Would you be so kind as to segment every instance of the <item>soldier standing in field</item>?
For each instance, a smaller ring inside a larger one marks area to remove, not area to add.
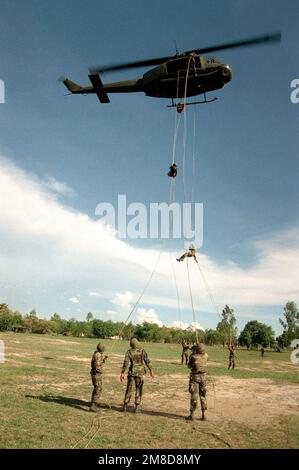
[[[193,351],[189,359],[188,366],[190,369],[189,390],[190,396],[190,415],[185,419],[192,421],[194,420],[194,414],[197,407],[198,401],[198,396],[200,399],[202,415],[201,419],[205,421],[205,412],[207,408],[206,395],[206,382],[207,364],[208,356],[204,348],[204,344],[198,344],[193,346]]]
[[[152,366],[149,358],[146,352],[140,345],[136,338],[132,338],[130,342],[130,348],[127,352],[125,356],[123,365],[120,377],[120,381],[123,382],[125,378],[125,373],[128,369],[127,386],[124,400],[123,411],[127,411],[127,406],[130,401],[132,393],[133,383],[135,383],[135,413],[139,412],[138,408],[141,402],[144,379],[143,377],[146,372],[146,367],[148,369],[152,378],[153,378]]]
[[[236,357],[235,352],[235,348],[233,344],[234,343],[230,343],[228,347],[229,351],[229,362],[228,369],[230,369],[232,367],[233,370],[235,367],[235,361]]]
[[[103,344],[99,343],[97,346],[97,350],[94,353],[91,360],[91,369],[90,373],[94,389],[93,389],[91,402],[90,411],[97,412],[100,404],[100,399],[102,391],[102,377],[103,365],[109,356],[104,354],[105,348]]]
[[[188,341],[184,339],[182,342],[182,347],[181,360],[181,364],[184,364],[184,361],[186,365],[188,364],[189,354],[189,343]]]
[[[264,357],[265,350],[263,346],[261,348],[261,357]]]

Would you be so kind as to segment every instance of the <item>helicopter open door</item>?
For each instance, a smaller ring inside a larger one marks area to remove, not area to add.
[[[103,89],[103,84],[99,75],[100,74],[91,74],[90,73],[89,78],[99,99],[101,103],[108,103],[111,101],[110,100],[107,94]]]

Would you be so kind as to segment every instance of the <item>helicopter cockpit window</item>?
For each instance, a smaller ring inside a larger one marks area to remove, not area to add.
[[[214,57],[207,57],[206,59],[206,63],[210,64],[215,63],[216,63],[216,61]]]
[[[194,69],[194,64],[196,68],[201,68],[200,56],[189,57],[191,56],[186,56],[181,58],[170,60],[167,64],[167,69],[168,73],[181,72],[187,71],[189,64],[189,70]]]

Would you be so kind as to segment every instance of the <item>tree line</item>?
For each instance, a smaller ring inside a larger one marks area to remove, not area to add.
[[[222,312],[222,318],[215,329],[197,330],[196,332],[191,328],[186,330],[158,325],[146,322],[135,325],[131,323],[107,321],[95,318],[91,311],[87,314],[85,322],[72,318],[66,321],[57,312],[48,320],[39,318],[37,312],[33,310],[24,316],[19,311],[12,311],[7,304],[0,304],[0,331],[26,331],[39,334],[61,334],[66,336],[102,338],[118,338],[128,340],[134,336],[141,341],[173,343],[180,343],[183,339],[192,342],[196,340],[211,345],[235,343],[248,348],[261,346],[266,347],[276,347],[283,348],[289,346],[292,340],[299,337],[299,314],[295,302],[287,302],[283,312],[283,318],[279,320],[283,328],[283,333],[275,339],[275,334],[272,327],[255,320],[248,322],[239,335],[237,334],[236,319],[233,309],[226,305]]]

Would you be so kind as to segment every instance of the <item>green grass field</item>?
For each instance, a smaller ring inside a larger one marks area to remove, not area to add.
[[[298,448],[299,438],[299,366],[291,363],[289,351],[278,353],[267,351],[263,360],[258,351],[247,351],[240,348],[237,352],[237,368],[233,371],[227,369],[228,352],[221,347],[208,347],[209,360],[207,421],[203,422],[198,419],[191,423],[184,421],[189,412],[188,369],[180,364],[180,345],[158,344],[143,344],[153,362],[155,376],[153,380],[146,374],[141,414],[125,413],[121,411],[125,387],[118,381],[124,355],[128,347],[127,342],[105,340],[109,357],[103,378],[103,406],[99,413],[89,413],[89,402],[92,390],[89,372],[91,356],[97,344],[95,339],[8,333],[1,333],[0,338],[5,344],[6,361],[0,367],[0,448],[202,448]]]

